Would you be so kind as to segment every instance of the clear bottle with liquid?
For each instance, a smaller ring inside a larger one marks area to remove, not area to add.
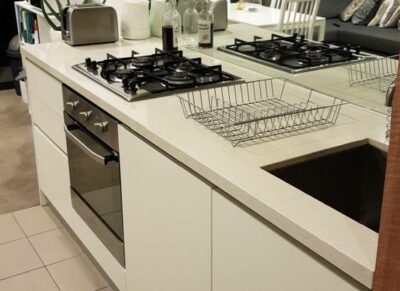
[[[178,41],[180,36],[181,28],[181,20],[180,15],[176,8],[176,0],[166,0],[165,11],[163,16],[162,27],[162,33],[163,51],[174,51],[178,49]]]
[[[197,1],[195,0],[187,0],[188,4],[187,8],[184,12],[183,17],[183,45],[189,47],[194,47],[197,45],[198,41],[198,28],[199,14],[196,8]]]
[[[212,11],[210,9],[210,0],[202,0],[202,9],[200,13],[199,12],[198,31],[198,35],[199,47],[204,47],[209,48],[213,47],[213,39],[214,19],[214,15]]]

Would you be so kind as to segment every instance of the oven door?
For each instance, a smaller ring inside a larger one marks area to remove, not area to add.
[[[112,150],[89,132],[84,127],[67,115],[65,115],[65,131],[67,139],[67,145],[71,187],[72,203],[75,210],[120,263],[124,267],[124,245],[121,189],[120,170],[118,153]]]

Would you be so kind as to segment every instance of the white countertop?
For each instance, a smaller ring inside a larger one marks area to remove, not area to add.
[[[376,256],[378,234],[350,219],[264,171],[261,167],[344,144],[370,139],[385,144],[386,117],[381,114],[363,109],[353,105],[345,105],[337,124],[330,128],[246,147],[232,147],[230,143],[192,120],[185,119],[179,102],[175,96],[164,97],[151,100],[129,103],[71,68],[73,64],[83,62],[86,57],[100,60],[105,58],[106,51],[120,57],[130,55],[131,48],[142,54],[152,53],[155,47],[161,47],[161,40],[152,38],[144,41],[123,41],[113,44],[71,47],[61,42],[22,47],[22,52],[25,57],[114,116],[131,129],[220,188],[275,225],[366,286],[371,287]],[[202,55],[205,64],[222,64],[224,70],[250,80],[266,78],[266,76],[251,70]],[[185,50],[184,55],[191,57],[200,56],[196,51]]]
[[[249,3],[245,2],[243,10],[237,10],[237,3],[230,3],[228,6],[228,20],[232,22],[240,23],[244,23],[260,27],[273,27],[278,26],[279,22],[280,14],[280,9],[270,7],[261,5],[256,3]],[[316,21],[324,21],[326,18],[316,16]],[[297,23],[301,16],[302,18],[304,14],[297,14],[296,21]]]

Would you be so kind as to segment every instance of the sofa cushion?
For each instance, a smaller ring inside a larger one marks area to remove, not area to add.
[[[353,1],[351,0],[334,0],[336,1],[330,0],[321,0],[319,10],[317,15],[328,19],[332,18],[336,18],[339,17],[340,13]]]
[[[380,1],[378,0],[366,0],[362,5],[355,13],[351,19],[351,22],[354,24],[365,25],[369,23],[374,17],[380,5]]]
[[[349,22],[344,22],[339,19],[329,19],[326,26],[327,36],[332,39],[325,39],[329,42],[335,42],[343,44],[349,44],[358,45],[365,49],[391,55],[398,54],[400,49],[400,31],[395,28],[386,29],[377,27],[378,26],[373,27],[361,26],[355,25]]]
[[[379,23],[381,19],[385,13],[389,6],[392,2],[394,0],[384,0],[381,4],[376,14],[372,20],[368,23],[368,26],[375,26],[379,25]]]
[[[340,19],[343,21],[347,21],[351,19],[351,18],[354,14],[363,4],[366,0],[353,0],[341,13],[340,15]]]
[[[388,8],[385,12],[379,24],[380,27],[395,27],[398,19],[400,18],[400,0],[393,0],[389,7]]]

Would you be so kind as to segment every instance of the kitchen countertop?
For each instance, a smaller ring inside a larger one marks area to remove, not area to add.
[[[244,147],[232,147],[230,143],[192,120],[185,119],[178,99],[174,96],[129,103],[72,69],[73,64],[83,62],[86,57],[100,60],[105,58],[106,51],[120,57],[129,55],[132,49],[142,54],[152,53],[155,47],[161,47],[161,39],[152,38],[142,41],[122,41],[112,44],[72,47],[60,42],[21,47],[22,53],[25,57],[108,112],[134,131],[248,207],[367,287],[371,287],[376,256],[378,234],[334,210],[266,172],[261,167],[350,143],[358,143],[369,139],[378,145],[385,147],[386,116],[349,104],[344,106],[340,117],[336,125],[322,130]],[[224,70],[250,80],[266,78],[258,69],[248,70],[253,65],[236,62],[229,63],[203,55],[203,62],[207,64],[222,64]],[[185,56],[198,57],[198,53],[192,50],[184,50]],[[232,32],[227,31],[223,33],[233,36]]]

